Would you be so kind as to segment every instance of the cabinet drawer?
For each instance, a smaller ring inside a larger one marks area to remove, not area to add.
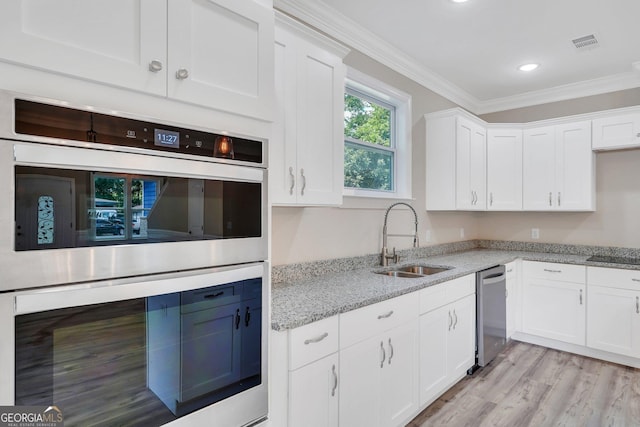
[[[371,305],[349,312],[340,315],[340,348],[345,348],[363,340],[417,318],[419,311],[419,299],[415,292],[394,298]]]
[[[523,273],[524,277],[567,282],[581,283],[585,283],[586,279],[586,267],[583,266],[543,262],[523,261]]]
[[[590,285],[598,285],[607,287],[640,291],[640,270],[631,270],[610,268],[594,267],[587,267],[587,283]]]
[[[426,288],[420,291],[420,314],[422,314],[472,294],[475,293],[475,274],[465,276]]]
[[[290,358],[289,369],[293,370],[319,359],[325,356],[338,351],[339,316],[336,315],[289,331],[289,356]]]

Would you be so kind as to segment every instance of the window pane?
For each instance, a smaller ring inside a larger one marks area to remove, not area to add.
[[[378,190],[393,191],[393,152],[378,150],[347,142],[345,142],[345,153],[344,164],[345,178],[344,187]]]
[[[388,108],[379,105],[348,93],[345,93],[345,107],[344,118],[345,136],[359,140],[387,147],[392,147],[391,136],[391,129],[392,111]]]

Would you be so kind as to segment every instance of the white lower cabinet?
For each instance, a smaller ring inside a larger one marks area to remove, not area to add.
[[[334,353],[317,361],[293,371],[289,375],[289,426],[318,427],[338,427],[338,403],[339,359],[338,354]]]
[[[470,275],[424,289],[421,295],[422,305],[420,320],[420,406],[430,403],[454,383],[458,381],[475,362],[475,327],[476,323],[475,276]]]
[[[550,263],[524,261],[523,266],[523,332],[572,344],[585,345],[586,339],[586,267],[582,266]]]
[[[623,270],[589,267],[587,275],[588,279],[587,332],[587,347],[602,350],[626,356],[640,358],[640,272]]]

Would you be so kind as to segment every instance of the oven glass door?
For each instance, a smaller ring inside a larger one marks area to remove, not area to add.
[[[263,297],[261,276],[181,291],[115,301],[54,309],[15,316],[15,405],[55,405],[62,410],[66,425],[161,425],[202,408],[224,400],[262,384],[262,361]]]

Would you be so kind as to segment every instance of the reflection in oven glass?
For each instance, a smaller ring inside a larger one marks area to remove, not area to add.
[[[16,317],[16,405],[56,405],[63,410],[66,426],[107,425],[160,425],[255,386],[261,384],[261,279],[251,279],[200,289],[136,299],[22,315]]]

